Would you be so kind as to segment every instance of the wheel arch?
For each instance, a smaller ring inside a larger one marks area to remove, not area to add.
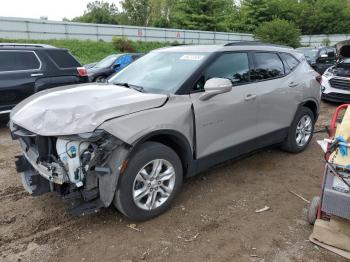
[[[299,105],[299,109],[301,107],[305,107],[311,110],[313,113],[315,120],[316,121],[318,117],[319,113],[319,106],[317,102],[312,99],[309,99],[303,102]]]
[[[129,158],[134,154],[143,143],[150,141],[157,142],[167,146],[174,150],[179,157],[182,163],[184,176],[187,176],[191,171],[192,173],[194,159],[193,156],[193,151],[188,140],[184,135],[179,132],[172,130],[161,130],[157,131],[154,131],[144,136],[136,141],[133,145],[128,157]]]
[[[105,79],[109,77],[105,74],[101,74],[99,75],[98,75],[94,77],[92,82],[96,82],[97,79],[101,77],[105,78]]]

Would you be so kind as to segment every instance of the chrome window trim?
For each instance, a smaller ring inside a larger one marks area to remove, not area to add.
[[[39,62],[39,68],[35,69],[16,70],[6,71],[0,71],[0,74],[8,73],[21,72],[25,72],[40,71],[42,67],[42,62],[39,57],[36,53],[35,51],[21,50],[0,50],[0,52],[24,52],[29,53],[27,52],[33,53],[36,58]]]

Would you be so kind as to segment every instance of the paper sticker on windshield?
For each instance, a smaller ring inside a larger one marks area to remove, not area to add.
[[[202,55],[184,55],[179,59],[182,60],[197,61],[199,61],[203,59],[205,57]]]

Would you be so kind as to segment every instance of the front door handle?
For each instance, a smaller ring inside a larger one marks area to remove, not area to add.
[[[296,87],[300,84],[296,82],[291,82],[291,84],[290,82],[288,86],[292,88]]]
[[[248,101],[256,99],[257,95],[255,94],[249,94],[245,97],[245,101]]]

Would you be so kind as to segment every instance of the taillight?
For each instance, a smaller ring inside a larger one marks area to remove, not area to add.
[[[80,77],[86,77],[87,75],[87,71],[85,67],[78,67],[77,70]]]
[[[321,75],[317,75],[316,77],[316,81],[320,83],[321,85],[322,83],[322,76]]]

